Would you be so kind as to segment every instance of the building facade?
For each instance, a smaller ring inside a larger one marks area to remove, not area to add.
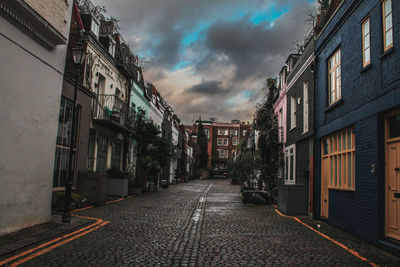
[[[287,214],[304,214],[311,213],[312,205],[312,198],[309,193],[313,191],[313,179],[312,175],[313,161],[313,124],[314,84],[314,75],[313,71],[314,65],[314,45],[313,36],[309,36],[308,43],[301,56],[296,55],[289,58],[290,62],[288,64],[290,70],[287,77],[286,95],[287,99],[286,104],[287,116],[286,120],[287,124],[286,141],[284,151],[284,160],[285,164],[284,177],[284,185],[279,187],[279,194],[278,206],[279,210]]]
[[[315,46],[316,60],[315,85],[317,89],[315,101],[315,176],[315,216],[325,219],[331,224],[347,230],[371,242],[382,243],[392,240],[400,240],[400,221],[398,220],[400,212],[400,179],[399,163],[400,155],[400,55],[397,49],[400,45],[400,1],[385,0],[381,1],[369,0],[359,1],[343,1],[318,37]]]
[[[129,169],[128,162],[133,165],[133,161],[127,161],[126,156],[129,148],[132,144],[135,111],[130,106],[129,99],[132,85],[131,80],[137,78],[137,69],[134,64],[137,63],[137,59],[114,26],[112,22],[102,19],[97,8],[89,2],[89,6],[84,3],[78,5],[78,22],[81,21],[83,28],[78,38],[85,46],[88,54],[83,71],[82,83],[92,94],[91,113],[88,154],[87,159],[87,171],[94,172],[104,172],[109,169],[120,170]]]
[[[202,121],[202,125],[207,139],[207,150],[209,158],[208,163],[208,169],[218,172],[222,172],[226,171],[228,163],[235,157],[238,146],[242,139],[246,137],[250,134],[251,126],[249,123],[242,123],[238,120],[234,120],[230,123],[222,123],[210,121]],[[185,129],[189,131],[196,143],[198,130],[199,121],[197,121],[191,126],[185,126]]]
[[[3,89],[0,94],[0,121],[2,125],[8,125],[0,130],[1,139],[0,166],[2,172],[0,182],[0,235],[29,226],[49,221],[51,217],[51,206],[54,154],[56,147],[55,137],[57,133],[58,116],[60,107],[60,97],[62,89],[72,6],[72,0],[12,0],[0,2],[0,43],[1,49],[0,78]]]
[[[213,129],[213,147],[211,157],[210,159],[215,172],[226,172],[228,164],[232,161],[235,156],[238,146],[242,139],[246,137],[250,134],[251,126],[247,123],[240,123],[240,121],[233,121],[230,123],[220,123],[216,122],[212,123]]]

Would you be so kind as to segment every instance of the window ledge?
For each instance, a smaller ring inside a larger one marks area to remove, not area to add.
[[[344,188],[332,187],[328,187],[328,189],[332,190],[345,191],[349,191],[354,192],[356,191],[355,188]]]
[[[381,55],[380,58],[382,59],[393,52],[394,51],[394,47],[392,47],[390,48]]]
[[[296,127],[296,126],[293,127],[288,130],[291,131],[297,128]]]
[[[345,102],[344,101],[343,99],[339,99],[339,100],[332,104],[326,108],[325,109],[324,111],[327,112],[335,108]]]
[[[369,64],[361,69],[360,73],[362,73],[366,71],[371,68],[372,64],[371,62],[370,64]]]

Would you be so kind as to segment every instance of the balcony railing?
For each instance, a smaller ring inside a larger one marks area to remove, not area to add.
[[[103,121],[101,122],[108,121],[113,122],[114,126],[115,123],[133,130],[134,127],[135,111],[127,104],[123,101],[116,95],[108,94],[99,94],[93,99],[92,106],[92,117],[94,120]]]

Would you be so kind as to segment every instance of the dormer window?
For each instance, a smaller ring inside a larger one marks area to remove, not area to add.
[[[92,17],[91,24],[91,31],[96,37],[96,39],[99,35],[99,31],[100,27],[98,22],[97,21],[97,20]]]

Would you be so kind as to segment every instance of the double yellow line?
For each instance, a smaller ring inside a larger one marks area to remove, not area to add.
[[[8,266],[14,267],[33,259],[50,251],[56,248],[72,241],[104,226],[111,222],[109,221],[105,221],[101,219],[73,214],[71,216],[93,220],[95,221],[87,226],[44,243],[23,252],[8,258],[4,260],[0,261],[0,266],[7,265],[5,264],[12,263]],[[84,208],[71,211],[71,213],[88,209],[95,207],[93,206],[89,206]],[[107,202],[105,203],[109,204],[125,200],[125,198],[121,198],[119,199]],[[130,195],[128,198],[132,198]]]

